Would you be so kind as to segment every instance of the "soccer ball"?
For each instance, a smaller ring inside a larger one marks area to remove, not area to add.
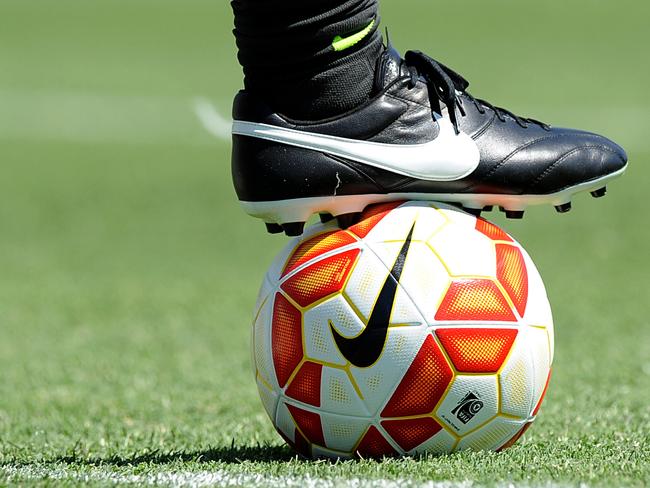
[[[511,446],[534,421],[547,388],[553,356],[553,322],[549,303],[539,274],[524,248],[497,226],[447,205],[418,202],[400,202],[369,206],[358,224],[342,231],[333,223],[315,225],[281,252],[267,272],[257,301],[252,338],[252,355],[258,389],[265,409],[280,435],[300,454],[318,457],[375,457],[450,452],[467,449],[496,451]]]

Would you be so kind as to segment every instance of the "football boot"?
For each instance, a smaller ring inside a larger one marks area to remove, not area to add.
[[[325,221],[336,217],[341,228],[352,225],[366,205],[397,200],[443,201],[455,204],[476,215],[498,206],[509,218],[521,218],[527,206],[543,204],[553,205],[560,213],[570,210],[573,195],[588,191],[595,197],[604,196],[608,182],[626,171],[627,155],[621,147],[602,136],[579,130],[554,127],[534,119],[522,117],[469,94],[469,82],[447,66],[418,51],[408,51],[404,57],[388,45],[377,63],[373,93],[369,101],[349,112],[324,120],[294,120],[275,112],[253,93],[242,91],[234,98],[232,176],[239,200],[247,213],[264,221],[269,232],[300,236],[305,222],[315,213]]]

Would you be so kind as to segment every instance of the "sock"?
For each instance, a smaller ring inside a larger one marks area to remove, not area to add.
[[[245,89],[259,96],[275,111],[291,118],[301,120],[317,120],[341,114],[362,104],[371,97],[376,63],[383,50],[383,42],[377,29],[379,21],[377,0],[233,0],[231,3],[235,17],[234,33],[239,51],[238,58],[243,68]]]

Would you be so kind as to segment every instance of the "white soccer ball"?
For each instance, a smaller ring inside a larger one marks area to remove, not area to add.
[[[536,418],[548,384],[553,356],[553,318],[542,280],[529,255],[514,239],[493,224],[447,205],[416,202],[399,202],[368,207],[360,223],[344,231],[337,228],[334,223],[313,225],[302,238],[293,240],[274,261],[264,279],[257,302],[253,327],[252,354],[256,379],[263,405],[280,435],[299,452],[307,456],[349,457],[375,457],[423,453],[446,453],[464,449],[499,450],[512,445]]]

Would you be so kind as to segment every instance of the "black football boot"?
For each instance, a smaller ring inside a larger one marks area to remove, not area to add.
[[[520,218],[529,205],[551,204],[560,212],[568,211],[575,193],[589,191],[595,197],[604,196],[607,182],[625,172],[628,157],[622,148],[602,136],[578,130],[553,127],[533,119],[524,118],[472,96],[467,91],[469,83],[460,75],[421,52],[408,51],[404,59],[389,46],[378,61],[375,78],[375,94],[368,102],[350,112],[326,120],[304,121],[293,120],[274,112],[252,93],[241,91],[234,100],[232,173],[236,191],[245,212],[266,222],[268,231],[300,236],[305,222],[312,214],[319,213],[323,219],[338,218],[341,227],[353,223],[357,214],[370,204],[396,200],[424,200],[456,203],[475,214],[498,205],[510,218]]]

